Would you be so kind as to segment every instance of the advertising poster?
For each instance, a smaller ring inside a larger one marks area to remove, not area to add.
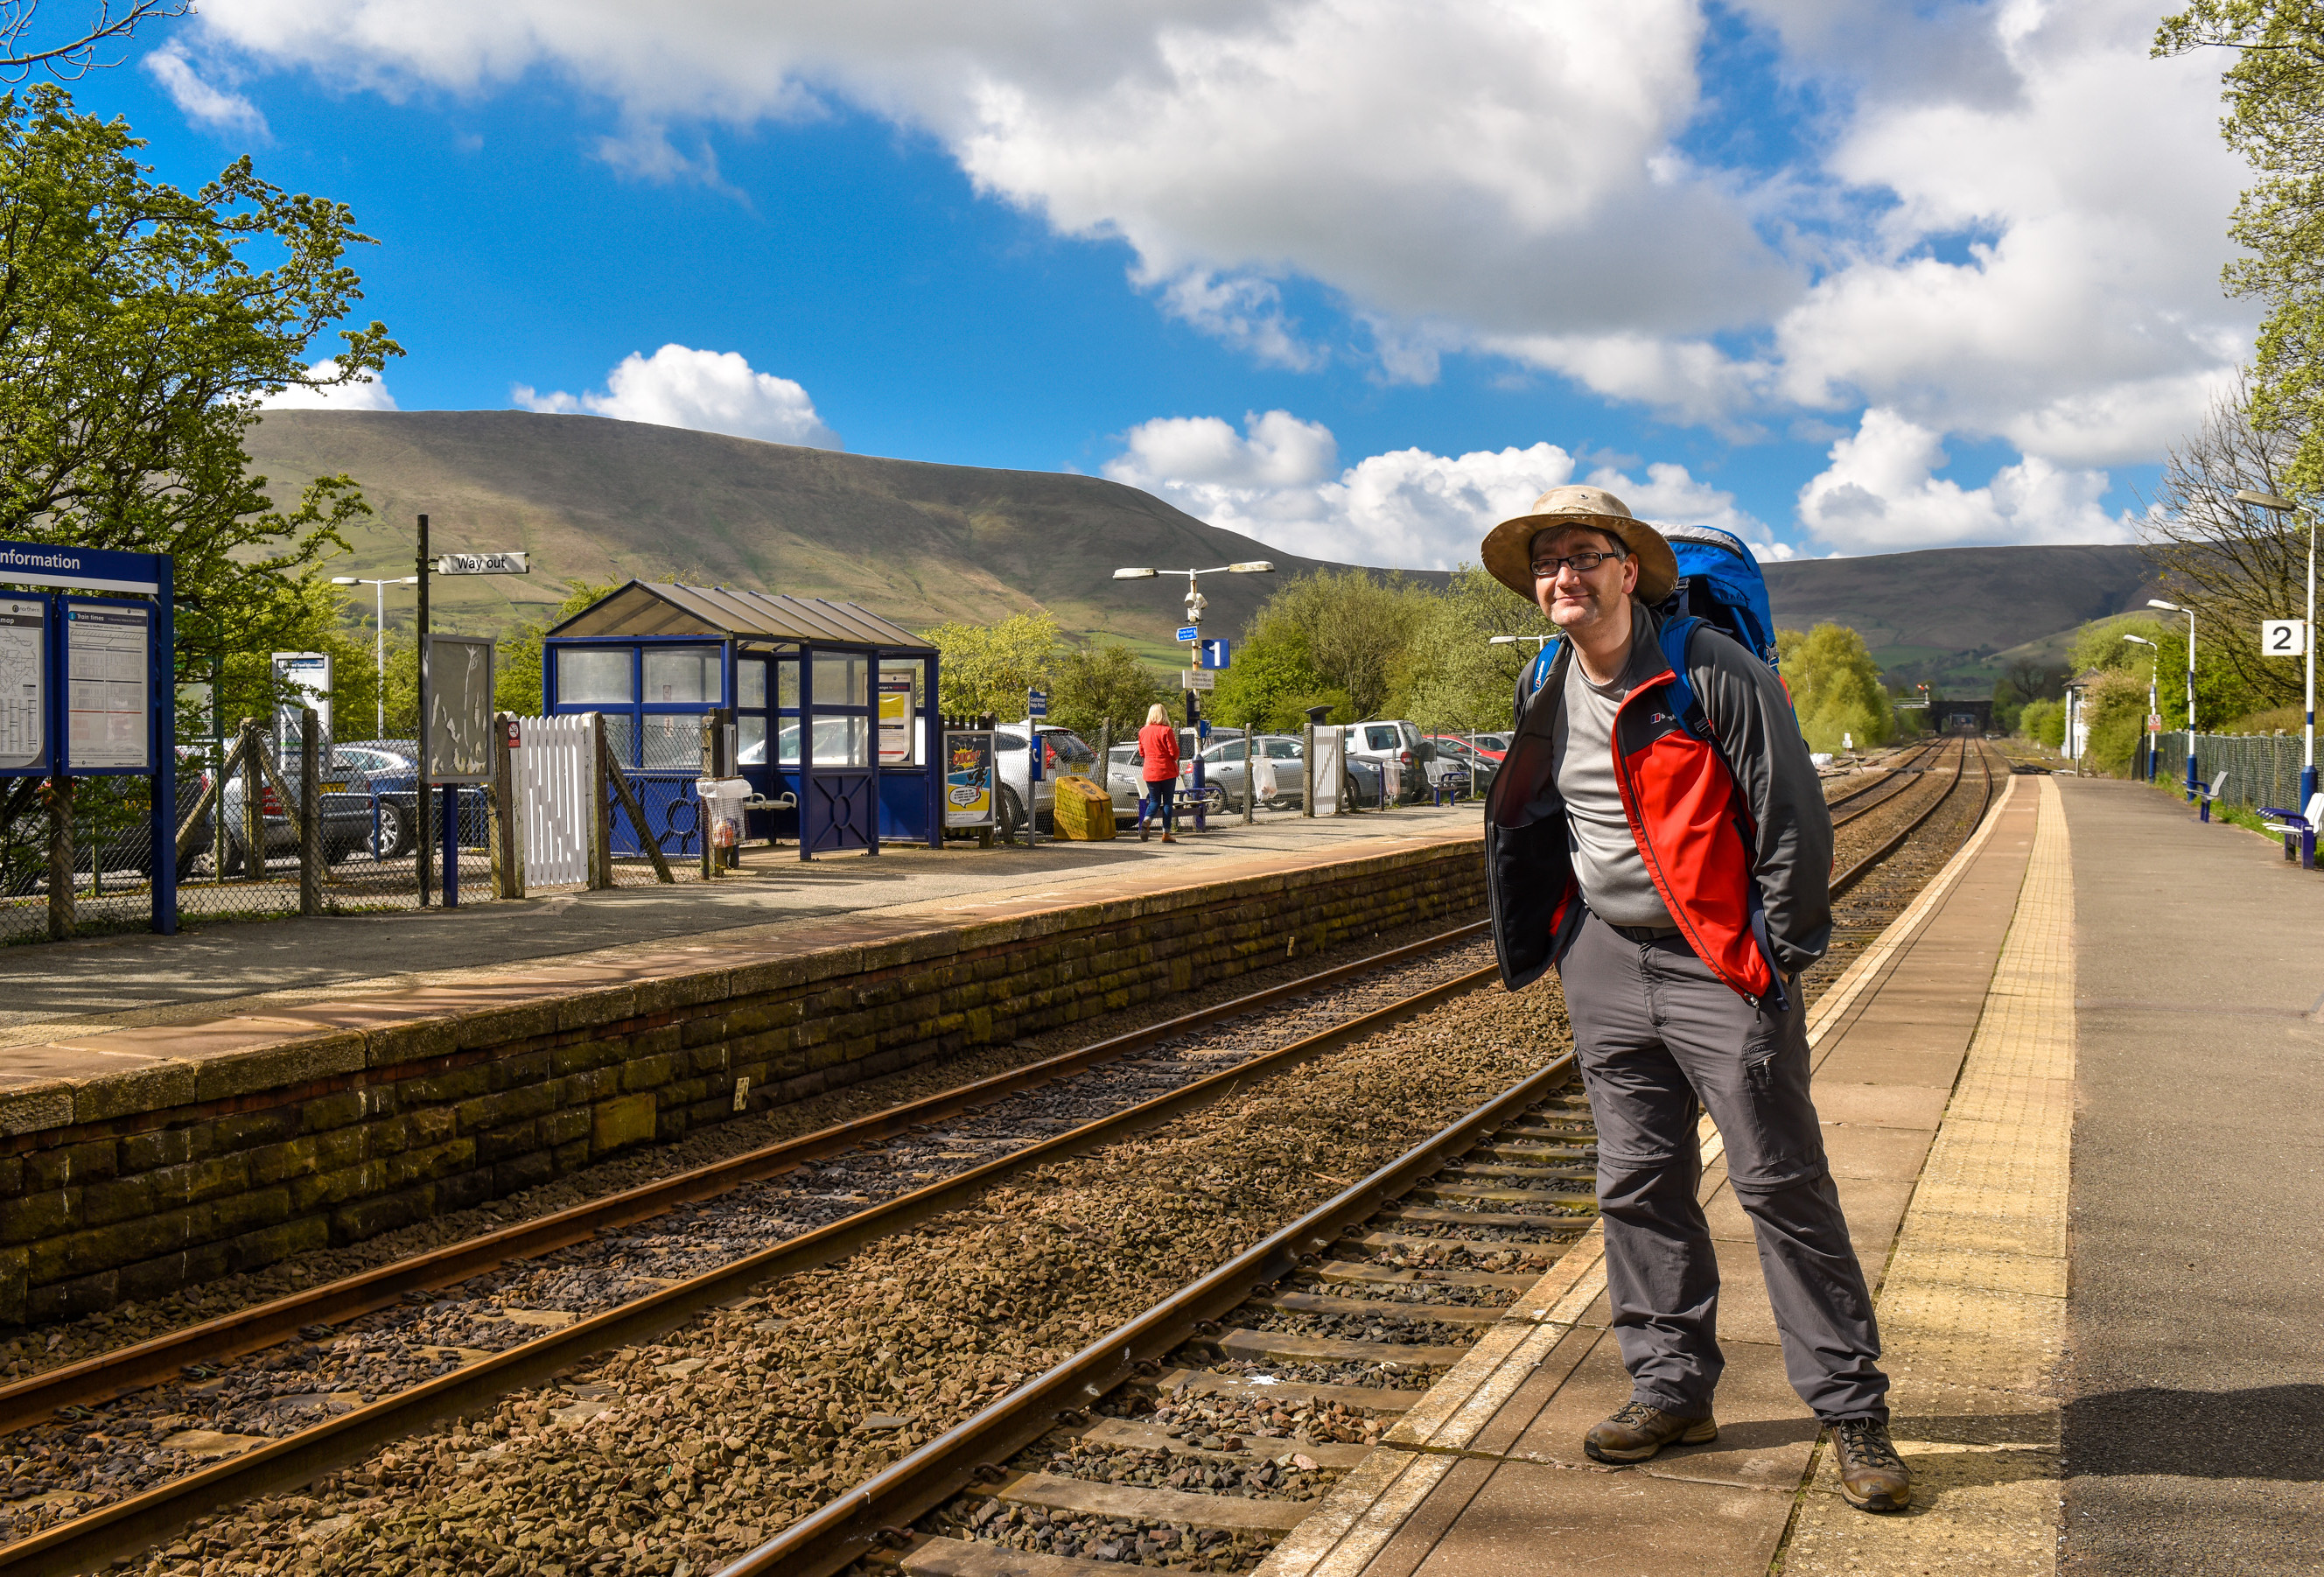
[[[148,694],[151,609],[147,606],[65,603],[69,761],[73,770],[151,770]]]
[[[882,669],[879,675],[877,694],[878,762],[884,766],[910,764],[914,755],[914,675],[909,669]]]
[[[945,825],[954,828],[991,825],[994,819],[994,761],[993,736],[988,733],[949,733],[944,736],[946,757]]]
[[[46,641],[48,603],[44,599],[0,597],[0,772],[21,773],[38,772],[47,765],[46,718],[47,713]]]
[[[493,695],[493,646],[489,639],[429,635],[424,651],[429,695],[429,712],[424,745],[425,772],[431,784],[484,784],[492,779]],[[689,739],[698,742],[698,728],[689,721]]]

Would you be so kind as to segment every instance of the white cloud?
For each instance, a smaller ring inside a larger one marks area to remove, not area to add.
[[[205,80],[188,59],[181,46],[172,42],[151,52],[142,61],[143,68],[157,80],[170,98],[191,122],[213,130],[263,140],[269,133],[263,113],[245,97],[217,87]]]
[[[1200,519],[1305,557],[1392,567],[1443,568],[1475,560],[1480,541],[1496,522],[1520,512],[1544,491],[1576,478],[1576,456],[1552,443],[1446,456],[1415,447],[1371,456],[1342,469],[1333,435],[1324,426],[1277,410],[1247,415],[1241,433],[1218,417],[1156,419],[1126,433],[1123,451],[1103,468],[1110,478],[1149,491]],[[1790,558],[1791,549],[1775,545],[1764,525],[1736,508],[1732,495],[1702,484],[1676,464],[1654,463],[1640,481],[1609,465],[1589,471],[1586,480],[1617,493],[1641,517],[1664,522],[1712,525],[1744,535],[1769,557]]]
[[[1589,5],[1525,0],[1453,7],[1415,0],[1134,0],[1062,9],[1044,0],[803,0],[638,7],[622,0],[205,0],[199,38],[249,62],[310,70],[335,88],[480,93],[546,71],[604,103],[619,129],[599,152],[625,174],[717,182],[712,134],[847,104],[933,137],[982,189],[1072,235],[1120,240],[1157,307],[1267,364],[1301,372],[1361,358],[1386,382],[1430,383],[1446,351],[1493,355],[1738,439],[1815,416],[1849,423],[1868,405],[1941,437],[2004,438],[2057,475],[2157,458],[2160,445],[2200,419],[2207,393],[2248,349],[2255,313],[2218,293],[2226,217],[2246,171],[2217,138],[2218,58],[2150,60],[2153,0],[2018,0],[1873,8],[1842,0],[1734,0],[1773,42],[1775,74],[1822,107],[1772,129],[1804,150],[1784,166],[1717,163],[1718,136],[1679,146],[1701,113],[1744,123],[1792,111],[1723,102],[1731,83],[1700,79],[1704,0]],[[1343,322],[1300,324],[1285,310],[1283,287],[1309,281]]]
[[[398,409],[383,381],[375,376],[365,376],[355,382],[329,388],[311,388],[301,385],[289,385],[277,393],[262,397],[258,402],[262,409],[318,409],[377,410],[393,410]],[[337,376],[340,368],[335,359],[325,358],[311,364],[309,371],[313,378],[328,379]]]
[[[1970,489],[1932,474],[1948,463],[1940,435],[1882,407],[1866,410],[1858,432],[1833,444],[1827,469],[1800,490],[1798,506],[1801,521],[1826,543],[1847,552],[1881,552],[1981,542],[2099,542],[2130,540],[2134,523],[2130,516],[2109,517],[2098,503],[2108,484],[2105,472],[2064,468],[2036,456],[1998,469],[1987,485]]]
[[[610,372],[604,392],[540,393],[530,385],[516,384],[511,392],[513,402],[529,410],[546,412],[589,413],[626,420],[714,432],[785,444],[827,448],[843,447],[840,438],[821,421],[806,390],[797,382],[754,371],[741,354],[712,352],[668,343],[649,357],[632,352]]]

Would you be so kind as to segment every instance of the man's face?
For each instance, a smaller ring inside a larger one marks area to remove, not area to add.
[[[1536,597],[1545,616],[1562,630],[1577,632],[1601,621],[1614,619],[1637,583],[1638,563],[1606,533],[1583,527],[1567,527],[1536,534],[1530,552],[1534,565],[1595,552],[1609,556],[1586,573],[1569,563],[1559,567],[1552,576],[1535,575]]]

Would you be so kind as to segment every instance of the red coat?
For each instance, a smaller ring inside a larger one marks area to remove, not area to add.
[[[1141,727],[1138,735],[1138,746],[1142,758],[1142,779],[1148,784],[1170,780],[1177,777],[1179,758],[1177,732],[1170,725],[1148,724]]]

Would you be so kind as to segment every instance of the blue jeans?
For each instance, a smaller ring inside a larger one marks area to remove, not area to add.
[[[1153,819],[1158,818],[1167,832],[1174,826],[1174,806],[1176,780],[1143,783],[1144,796],[1141,800],[1139,818],[1140,826],[1144,827]]]

